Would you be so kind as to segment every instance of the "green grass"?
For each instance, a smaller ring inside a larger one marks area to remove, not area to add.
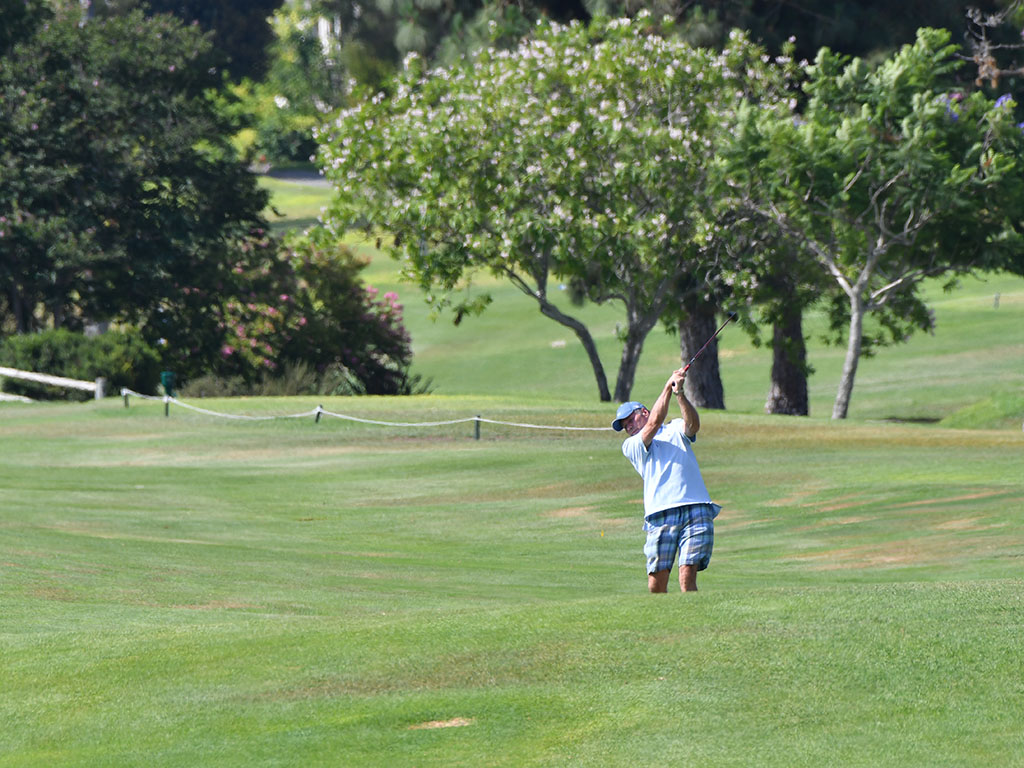
[[[706,480],[722,505],[714,559],[697,595],[648,596],[642,568],[639,484],[611,432],[538,432],[487,424],[478,442],[467,424],[423,430],[360,425],[328,418],[237,423],[134,399],[129,409],[112,399],[97,405],[9,405],[1,409],[0,601],[2,766],[215,765],[622,766],[662,754],[675,763],[725,765],[1019,765],[1024,754],[1020,556],[1024,548],[1019,433],[707,413],[699,447]],[[481,411],[501,420],[593,426],[608,420],[601,405],[478,397],[327,400],[326,409],[394,421],[454,418]],[[305,398],[204,402],[215,410],[253,415],[303,413],[316,403]]]
[[[304,229],[316,224],[322,208],[327,203],[329,190],[322,186],[266,176],[261,176],[259,182],[262,187],[271,193],[272,206],[266,213],[273,229],[278,231],[286,229]]]
[[[696,595],[647,596],[642,554],[640,483],[611,432],[566,432],[557,426],[606,427],[610,418],[577,344],[508,287],[493,285],[497,302],[479,319],[432,322],[415,291],[397,281],[395,264],[372,252],[367,281],[403,295],[419,373],[434,378],[434,394],[409,398],[332,398],[321,402],[327,410],[390,422],[442,421],[472,416],[553,426],[546,432],[485,423],[478,442],[469,423],[427,428],[385,427],[333,419],[227,420],[137,399],[72,405],[1,403],[0,411],[0,768],[31,766],[620,766],[651,762],[719,766],[1024,766],[1024,707],[1021,554],[1024,550],[1021,423],[1024,281],[1002,277],[935,298],[938,330],[862,363],[848,421],[828,420],[842,352],[814,343],[811,418],[762,415],[769,356],[732,327],[722,336],[727,412],[705,412],[698,451],[707,484],[720,504],[714,557]],[[650,398],[679,358],[674,340],[656,330],[646,348],[634,394]],[[322,401],[312,398],[243,398],[202,402],[215,411],[252,415],[304,414]],[[615,369],[614,310],[587,308],[607,364]],[[321,192],[288,187],[288,224],[308,216]]]

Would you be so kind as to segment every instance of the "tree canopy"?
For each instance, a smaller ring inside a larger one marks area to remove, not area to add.
[[[14,44],[31,36],[39,25],[53,17],[53,11],[47,0],[0,0],[0,56],[6,54]]]
[[[261,225],[267,198],[235,156],[227,138],[231,128],[208,96],[221,80],[210,72],[210,45],[199,30],[165,16],[146,19],[139,13],[80,25],[72,18],[58,19],[41,28],[34,37],[15,46],[3,60],[0,81],[0,244],[7,308],[20,332],[34,329],[44,318],[56,325],[73,327],[88,319],[100,320],[127,313],[143,318],[160,311],[166,298],[196,280],[214,286],[221,278],[223,252]],[[36,311],[44,306],[46,319]]]
[[[88,11],[98,19],[123,14],[142,9],[147,15],[173,15],[187,26],[195,24],[211,35],[214,61],[219,67],[228,71],[234,80],[263,78],[267,67],[267,49],[274,37],[269,18],[286,0],[91,0]]]
[[[958,31],[966,29],[968,10],[973,7],[984,13],[998,12],[1005,3],[998,0],[908,0],[896,3],[885,0],[728,0],[699,0],[692,3],[680,3],[681,23],[687,23],[697,35],[703,30],[703,42],[709,44],[723,40],[729,29],[736,28],[748,30],[753,39],[772,51],[779,51],[784,43],[792,37],[795,45],[795,56],[812,61],[820,48],[825,47],[844,54],[865,57],[883,57],[912,41],[919,27],[945,28]]]
[[[268,233],[262,213],[269,200],[228,140],[236,124],[222,111],[223,80],[210,65],[216,56],[205,33],[170,16],[147,17],[137,11],[81,24],[74,15],[61,15],[12,47],[0,62],[0,279],[0,314],[14,331],[25,333],[46,328],[81,329],[87,322],[109,320],[132,326],[161,354],[162,363],[186,379],[208,372],[252,378],[301,362],[343,384],[346,391],[393,393],[409,391],[410,348],[396,296],[379,297],[358,278],[364,264],[342,247],[293,238],[284,244]]]
[[[540,24],[530,38],[513,50],[486,49],[453,68],[426,70],[421,60],[412,56],[390,95],[382,93],[341,114],[321,140],[321,160],[337,191],[328,219],[339,231],[358,225],[368,233],[388,232],[397,235],[392,251],[440,307],[451,306],[457,320],[486,306],[489,296],[468,290],[474,274],[482,270],[507,280],[537,302],[541,313],[573,330],[589,354],[601,399],[610,399],[604,368],[589,330],[574,314],[569,298],[622,306],[622,351],[614,397],[628,399],[643,341],[676,299],[684,276],[712,273],[714,223],[709,218],[714,138],[761,58],[739,34],[728,51],[719,55],[662,34],[646,15],[635,20],[606,20],[587,25]]]

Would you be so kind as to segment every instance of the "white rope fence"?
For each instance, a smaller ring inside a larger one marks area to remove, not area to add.
[[[312,410],[296,414],[261,416],[223,413],[195,406],[184,402],[170,395],[156,396],[145,395],[123,387],[120,392],[127,408],[130,396],[152,401],[162,401],[165,406],[165,416],[169,416],[169,407],[171,403],[196,412],[216,417],[238,420],[255,421],[266,421],[278,419],[293,419],[314,417],[318,423],[323,415],[343,420],[374,425],[411,428],[416,427],[435,427],[469,423],[475,423],[475,438],[480,439],[480,423],[518,428],[566,431],[586,431],[607,432],[609,428],[542,425],[495,420],[477,416],[441,421],[419,422],[396,422],[368,419],[330,411],[319,405]]]
[[[0,367],[0,378],[4,377],[35,382],[55,386],[93,392],[97,400],[101,399],[105,396],[106,378],[100,377],[93,381],[86,381],[4,367]]]

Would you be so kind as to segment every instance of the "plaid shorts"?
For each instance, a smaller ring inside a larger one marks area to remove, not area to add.
[[[657,512],[645,518],[644,529],[648,532],[644,551],[647,561],[647,574],[671,569],[678,551],[680,565],[696,565],[699,571],[708,568],[712,552],[714,535],[714,519],[721,509],[718,505],[710,503],[686,505]]]

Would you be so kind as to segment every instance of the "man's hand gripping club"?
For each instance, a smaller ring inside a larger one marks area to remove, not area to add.
[[[684,391],[684,382],[688,366],[675,370],[669,378],[650,411],[646,422],[639,432],[645,446],[649,448],[654,436],[663,424],[668,412],[669,403],[674,393],[677,397],[684,422],[684,435],[693,440],[700,428],[699,417],[696,410],[686,397]]]

